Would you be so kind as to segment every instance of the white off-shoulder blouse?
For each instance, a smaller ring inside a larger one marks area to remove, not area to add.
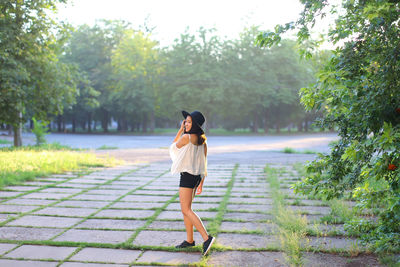
[[[193,175],[201,175],[203,179],[203,177],[207,175],[207,160],[204,151],[205,142],[201,145],[195,145],[191,143],[189,138],[189,143],[180,148],[176,147],[176,142],[172,143],[169,149],[170,156],[172,160],[171,173],[174,174],[178,174],[182,172],[187,172]]]

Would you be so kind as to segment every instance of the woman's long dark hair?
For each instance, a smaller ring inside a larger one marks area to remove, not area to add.
[[[202,145],[206,140],[207,139],[203,131],[192,119],[192,126],[190,130],[187,133],[186,128],[184,133],[192,134],[196,134],[198,137],[198,145]]]

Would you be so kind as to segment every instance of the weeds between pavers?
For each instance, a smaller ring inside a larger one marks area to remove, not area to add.
[[[267,176],[268,181],[272,190],[271,194],[273,199],[273,210],[274,220],[278,227],[278,229],[276,233],[280,241],[282,248],[285,253],[285,258],[291,266],[299,266],[303,265],[302,251],[301,244],[305,238],[307,233],[307,219],[294,213],[291,209],[285,208],[284,196],[280,191],[280,183],[278,177],[278,172],[279,170],[271,168],[267,165],[264,170]]]

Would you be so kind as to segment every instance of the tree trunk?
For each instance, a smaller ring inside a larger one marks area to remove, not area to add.
[[[258,126],[259,128],[258,123],[258,117],[256,113],[254,113],[253,120],[253,125],[252,129],[253,133],[258,133]]]
[[[32,130],[34,126],[33,121],[31,118],[29,121],[29,128]]]
[[[72,132],[75,133],[76,131],[76,120],[75,115],[73,115],[72,120]]]
[[[18,124],[14,125],[13,124],[14,140],[14,146],[18,147],[22,146],[21,130],[21,122],[22,114],[23,113],[19,112],[18,117]]]
[[[13,133],[12,126],[8,124],[7,124],[6,128],[8,131],[8,136],[11,136]]]
[[[63,116],[59,115],[57,117],[57,132],[62,132],[62,117]]]
[[[142,132],[145,133],[147,132],[148,122],[148,120],[145,116],[142,120]]]
[[[87,124],[88,122],[88,133],[91,133],[92,131],[91,125],[92,119],[91,113],[88,113]]]
[[[302,132],[303,130],[303,123],[301,122],[299,122],[297,126],[298,130],[298,132]]]
[[[120,132],[122,131],[122,125],[121,120],[119,117],[117,120],[117,131]]]
[[[308,132],[309,128],[308,130],[308,123],[307,118],[304,122],[304,128],[305,132]]]
[[[265,111],[264,123],[263,127],[264,125],[264,133],[267,134],[268,134],[269,130],[268,123],[268,113],[269,112]]]
[[[107,110],[105,110],[103,111],[102,126],[104,133],[107,133],[108,131],[108,130],[109,114]]]
[[[124,118],[122,121],[122,131],[124,132],[128,131],[128,123],[126,119]]]
[[[155,118],[154,111],[152,111],[150,115],[150,132],[153,133],[155,129]]]

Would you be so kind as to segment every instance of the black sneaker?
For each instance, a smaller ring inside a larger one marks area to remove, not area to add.
[[[184,241],[180,244],[175,247],[178,248],[184,248],[188,247],[195,246],[195,241],[192,242],[194,243],[190,243],[185,240],[186,241]]]
[[[215,240],[215,238],[210,235],[209,234],[209,238],[203,243],[203,255],[206,255],[211,247],[213,243]]]

